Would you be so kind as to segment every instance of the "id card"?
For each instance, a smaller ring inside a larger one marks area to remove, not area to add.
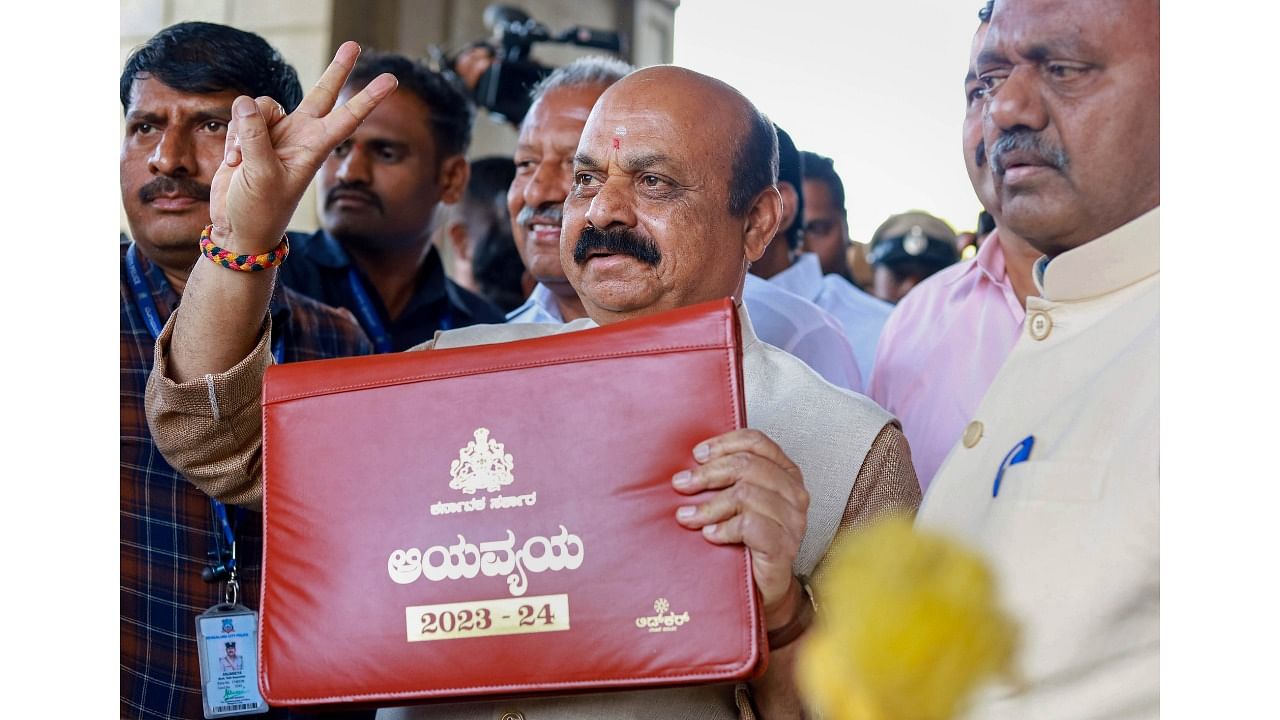
[[[197,639],[202,680],[204,715],[206,719],[264,713],[270,709],[261,697],[257,681],[257,647],[258,617],[256,612],[242,605],[222,605],[213,607],[196,618]]]

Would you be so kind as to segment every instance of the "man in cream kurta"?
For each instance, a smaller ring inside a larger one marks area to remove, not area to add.
[[[1020,668],[1030,688],[1010,697],[996,690],[983,698],[975,718],[1155,717],[1158,713],[1159,593],[1159,213],[1158,208],[1103,237],[1052,259],[1036,276],[1042,297],[1029,297],[1023,333],[926,496],[917,522],[932,529],[949,531],[977,545],[994,565],[1005,602],[1023,626]],[[1035,438],[1028,461],[1007,465],[1006,455],[1027,437]],[[1003,466],[998,493],[992,491]]]
[[[1044,255],[1033,268],[1038,297],[1029,296],[1021,335],[929,488],[918,522],[976,546],[993,565],[1002,600],[1022,627],[1016,664],[1020,683],[983,688],[970,718],[1050,720],[1156,718],[1159,713],[1159,15],[1156,0],[997,0],[974,70],[985,87],[984,136],[1003,223]]]

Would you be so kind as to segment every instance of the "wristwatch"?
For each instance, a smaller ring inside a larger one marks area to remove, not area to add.
[[[796,606],[793,616],[781,627],[768,631],[767,636],[768,645],[770,650],[777,650],[793,642],[799,637],[811,626],[816,614],[816,602],[809,579],[805,576],[796,576],[802,591],[802,596]]]

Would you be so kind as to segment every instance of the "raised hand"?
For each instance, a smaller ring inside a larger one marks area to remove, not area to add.
[[[793,579],[792,565],[806,530],[809,499],[800,470],[770,438],[759,430],[732,431],[700,443],[693,452],[700,466],[693,470],[677,473],[671,480],[677,492],[690,495],[709,490],[719,491],[700,504],[682,507],[677,513],[677,521],[687,528],[700,530],[708,541],[718,544],[744,543],[750,551],[755,582],[762,595],[767,622],[771,628],[787,621],[798,598],[798,585]]]
[[[389,73],[377,77],[343,106],[334,109],[335,102],[361,51],[355,42],[344,43],[316,85],[289,116],[272,98],[239,96],[233,104],[223,160],[212,181],[210,203],[213,243],[235,254],[258,255],[276,247],[306,188],[332,149],[349,137],[380,101],[392,93],[398,84]],[[209,374],[225,372],[247,358],[261,336],[275,280],[275,272],[237,272],[203,261],[195,263],[183,293],[181,311],[173,313],[173,328],[165,376],[179,383]]]
[[[358,44],[348,41],[340,47],[330,65],[293,113],[287,115],[274,99],[240,96],[234,103],[226,141],[224,162],[213,177],[210,200],[210,213],[215,243],[238,254],[264,253],[277,244],[310,181],[333,149],[351,134],[380,101],[396,90],[397,82],[391,74],[380,75],[338,109],[333,106],[361,51]]]

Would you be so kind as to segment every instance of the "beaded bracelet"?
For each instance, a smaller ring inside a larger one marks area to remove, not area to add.
[[[210,260],[228,269],[250,272],[260,271],[281,265],[287,257],[289,252],[289,244],[287,236],[283,236],[279,244],[271,250],[265,253],[257,255],[236,255],[229,251],[215,245],[211,239],[212,223],[204,228],[200,238],[200,247],[203,255]]]

